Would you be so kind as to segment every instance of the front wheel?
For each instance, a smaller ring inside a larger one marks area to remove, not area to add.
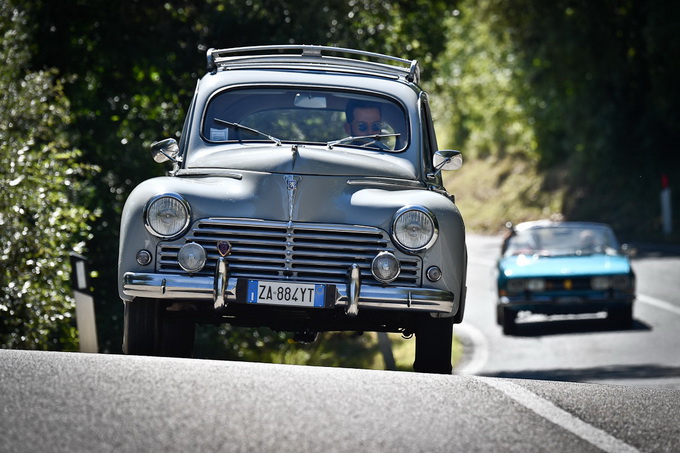
[[[502,307],[499,316],[502,327],[503,333],[506,335],[513,335],[517,333],[517,326],[516,322],[517,312],[511,309],[506,307]]]
[[[190,357],[193,352],[195,329],[195,324],[193,320],[185,316],[180,312],[168,312],[164,303],[158,300],[138,298],[133,301],[125,301],[124,317],[123,353],[133,355],[156,355],[180,357]]]
[[[628,306],[613,308],[608,310],[608,317],[611,323],[616,327],[622,329],[631,329],[633,326],[633,309],[632,305]]]
[[[452,362],[453,318],[433,318],[428,314],[419,317],[415,333],[416,346],[415,351],[414,371],[428,373],[452,374]]]
[[[122,349],[125,354],[136,355],[154,355],[158,353],[157,348],[159,341],[160,331],[159,327],[160,321],[160,306],[159,301],[152,299],[142,299],[140,298],[133,301],[124,301],[124,323],[123,344]]]

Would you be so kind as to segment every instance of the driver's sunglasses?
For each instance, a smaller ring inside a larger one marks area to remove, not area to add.
[[[366,132],[369,130],[369,123],[362,121],[355,123],[357,130],[361,132]],[[370,123],[370,127],[372,131],[377,132],[381,132],[383,128],[383,122],[372,122],[374,123]]]

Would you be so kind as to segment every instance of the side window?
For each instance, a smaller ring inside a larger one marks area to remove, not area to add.
[[[193,123],[194,114],[200,83],[200,79],[197,83],[192,99],[185,116],[185,120],[180,134],[179,141],[180,156],[184,156],[186,152],[187,147],[187,143],[189,139],[190,131],[191,124]]]
[[[434,154],[437,149],[436,137],[434,132],[433,123],[428,100],[426,93],[421,93],[420,100],[420,107],[421,125],[423,149],[422,159],[424,167],[428,173],[433,171],[432,161]]]

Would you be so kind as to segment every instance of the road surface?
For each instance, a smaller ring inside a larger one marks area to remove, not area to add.
[[[189,451],[270,452],[497,452],[680,452],[680,390],[479,377],[220,361],[50,352],[0,350],[0,452],[185,452]]]

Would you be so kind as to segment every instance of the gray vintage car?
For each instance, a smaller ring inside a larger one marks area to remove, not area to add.
[[[128,354],[191,355],[196,322],[225,323],[242,326],[267,326],[275,330],[296,332],[299,339],[313,340],[319,331],[371,331],[415,334],[416,348],[415,371],[451,373],[452,324],[462,322],[465,304],[467,259],[464,224],[453,198],[442,185],[441,170],[457,170],[462,162],[459,151],[438,150],[426,93],[419,88],[418,62],[364,51],[321,46],[287,45],[208,50],[208,72],[198,83],[179,142],[169,138],[152,144],[152,157],[158,162],[170,161],[174,168],[165,176],[144,181],[130,194],[122,214],[119,263],[119,294],[125,305],[123,350]]]

